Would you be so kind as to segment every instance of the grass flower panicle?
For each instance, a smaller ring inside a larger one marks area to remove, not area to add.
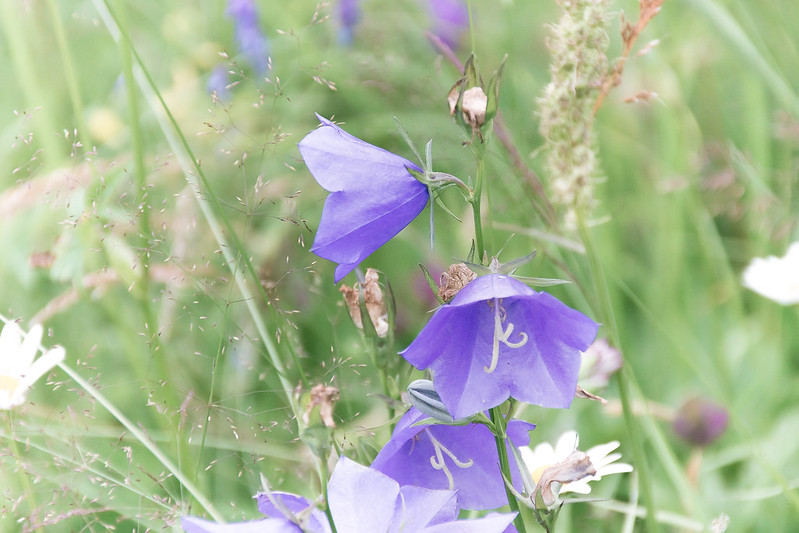
[[[528,403],[547,407],[564,408],[570,405],[575,393],[581,362],[580,352],[587,349],[595,337],[598,327],[592,320],[546,293],[541,293],[508,276],[490,273],[467,284],[450,302],[439,309],[413,342],[401,354],[419,370],[431,369],[436,390],[454,419],[464,418],[497,406],[510,397]]]
[[[43,329],[40,324],[34,325],[26,335],[18,325],[12,322],[6,322],[0,334],[0,410],[7,410],[24,403],[29,388],[41,377],[64,359],[66,351],[61,347],[57,347],[44,351],[41,357],[35,360],[43,334]]]
[[[382,448],[371,467],[387,475],[403,485],[412,485],[434,489],[456,489],[458,493],[458,506],[464,509],[495,509],[508,503],[498,464],[498,455],[494,436],[484,424],[472,423],[466,425],[418,424],[428,417],[413,406],[398,423],[389,442]],[[518,420],[510,420],[507,431],[513,446],[526,446],[529,442],[529,432],[536,427],[532,424]],[[511,474],[515,484],[521,487],[521,478],[514,464],[511,464]]]
[[[396,235],[421,213],[429,198],[428,188],[412,176],[408,169],[421,173],[422,169],[410,161],[352,136],[330,121],[317,115],[322,125],[304,138],[297,146],[309,170],[319,184],[331,193],[326,199],[316,236],[311,251],[321,257],[339,263],[333,280],[337,283],[368,256]]]
[[[515,514],[492,513],[475,520],[458,520],[459,509],[456,503],[456,490],[435,490],[414,486],[401,486],[394,480],[377,470],[363,466],[345,457],[341,457],[330,479],[328,493],[330,511],[337,533],[357,533],[361,532],[392,533],[403,531],[423,532],[504,532],[513,519]],[[183,517],[182,524],[187,533],[246,533],[253,532],[286,533],[329,533],[331,529],[323,512],[315,508],[311,502],[303,497],[286,493],[273,492],[256,496],[259,511],[271,517],[256,521],[226,524],[219,524],[192,517]]]

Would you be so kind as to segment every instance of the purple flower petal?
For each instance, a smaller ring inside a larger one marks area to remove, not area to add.
[[[181,517],[181,525],[186,533],[303,533],[303,530],[297,525],[286,519],[273,519],[271,518],[247,522],[242,522],[221,524],[189,516]]]
[[[511,396],[521,401],[546,407],[568,408],[573,398],[581,361],[580,352],[588,348],[596,335],[598,325],[581,313],[568,307],[549,294],[537,292],[508,276],[490,274],[476,279],[469,284],[448,304],[440,308],[413,342],[401,354],[419,370],[432,369],[436,391],[454,418],[464,418],[499,405]]]
[[[307,531],[317,533],[326,533],[330,531],[328,521],[324,513],[315,507],[313,503],[306,498],[294,494],[278,491],[272,491],[271,494],[261,493],[257,494],[255,498],[260,512],[269,517],[274,517],[284,519],[286,518],[281,507],[287,510],[296,516],[303,516],[308,514],[308,510],[311,509],[305,525]]]
[[[428,417],[412,407],[399,422],[390,440],[380,452],[371,466],[394,479],[402,485],[414,485],[431,489],[458,489],[458,506],[465,509],[493,509],[507,504],[506,494],[498,463],[498,457],[494,436],[487,427],[481,424],[470,424],[463,426],[435,425],[413,425]],[[513,420],[508,424],[508,431],[517,446],[526,445],[530,442],[527,433],[536,426],[523,421]],[[514,482],[521,490],[521,479],[514,462],[511,462],[511,471]],[[443,462],[443,466],[434,467],[432,462]]]
[[[341,457],[331,477],[328,490],[329,505],[337,530],[356,533],[363,532],[387,531],[394,515],[396,502],[400,491],[397,482],[376,471],[363,466],[345,457]]]
[[[269,58],[271,47],[269,41],[260,28],[257,7],[253,0],[228,0],[227,14],[234,20],[234,33],[239,49],[253,69],[259,76],[263,76],[267,73],[269,66]]]
[[[317,115],[322,126],[307,135],[297,146],[309,170],[320,185],[331,193],[326,200],[319,226],[311,251],[321,257],[339,263],[334,278],[336,283],[356,267],[359,263],[402,230],[424,209],[429,197],[428,189],[408,172],[408,168],[421,172],[420,168],[408,160],[365,142],[347,133],[331,122]]]
[[[432,33],[436,35],[452,49],[457,49],[461,34],[468,28],[469,22],[469,13],[466,3],[462,0],[428,0],[431,17],[432,26]]]
[[[424,529],[425,533],[477,533],[498,532],[509,533],[518,531],[511,525],[516,513],[509,514],[503,513],[489,513],[484,517],[472,520],[453,522],[438,525]]]

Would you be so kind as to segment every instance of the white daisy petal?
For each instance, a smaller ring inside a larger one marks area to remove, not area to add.
[[[34,361],[36,355],[41,349],[40,344],[43,333],[42,325],[36,325],[26,334],[14,323],[6,321],[5,325],[0,333],[0,410],[7,410],[22,404],[29,389],[35,382],[65,358],[65,349],[59,346],[43,352],[42,356]]]
[[[540,443],[534,448],[524,447],[520,449],[521,456],[533,479],[537,484],[541,479],[542,473],[549,468],[568,466],[569,457],[578,449],[579,437],[576,431],[569,431],[560,436],[554,448],[549,443]],[[619,452],[613,453],[621,444],[617,441],[613,441],[608,443],[595,446],[589,449],[586,453],[591,464],[596,470],[596,474],[579,479],[562,485],[558,488],[553,483],[553,490],[556,494],[570,492],[581,494],[589,494],[591,490],[590,482],[599,480],[604,476],[632,471],[633,467],[628,464],[615,462],[622,458]]]
[[[763,258],[754,258],[744,271],[742,277],[744,286],[758,293],[783,305],[790,305],[799,303],[799,242],[794,242],[788,249],[785,256],[781,258],[770,256]]]

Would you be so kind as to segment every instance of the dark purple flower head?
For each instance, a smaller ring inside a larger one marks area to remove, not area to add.
[[[323,125],[307,135],[297,146],[309,170],[320,185],[331,193],[326,200],[316,236],[311,251],[321,257],[339,263],[334,278],[336,283],[354,269],[359,263],[402,230],[425,208],[429,195],[427,187],[412,176],[407,169],[422,172],[420,168],[408,160],[365,142],[349,134],[331,122],[317,115]]]
[[[240,51],[252,68],[259,76],[263,76],[267,73],[269,66],[269,58],[271,47],[268,39],[260,28],[257,7],[254,0],[228,0],[227,14],[234,20],[234,35]]]
[[[685,402],[679,410],[673,424],[674,431],[683,439],[696,446],[708,446],[723,434],[727,427],[729,420],[729,412],[722,406],[700,397],[694,397]]]
[[[464,0],[428,0],[432,24],[432,33],[437,36],[453,50],[458,48],[461,35],[469,25],[469,14],[467,6]]]
[[[411,485],[435,489],[456,489],[458,493],[458,507],[466,509],[494,509],[507,504],[507,497],[500,469],[495,437],[485,425],[474,423],[461,426],[449,425],[413,425],[428,417],[413,406],[399,422],[390,440],[383,448],[373,462],[371,467],[384,473],[403,485]],[[514,446],[525,446],[529,444],[528,432],[535,428],[534,424],[512,419],[508,424],[507,431]],[[521,490],[522,482],[515,462],[511,461],[511,473],[517,489]]]
[[[458,520],[459,509],[456,503],[455,491],[442,491],[413,486],[401,486],[392,478],[341,456],[327,487],[330,511],[338,533],[398,533],[402,531],[440,533],[473,532],[502,533],[516,515],[493,513],[476,520]],[[315,508],[306,498],[290,494],[274,492],[270,495],[261,494],[257,496],[259,510],[272,518],[242,523],[219,524],[191,517],[181,518],[182,525],[188,533],[329,533],[331,529],[323,512]]]
[[[597,334],[598,325],[581,313],[570,308],[549,294],[537,292],[511,277],[498,274],[489,274],[476,279],[463,288],[450,303],[440,307],[415,340],[401,354],[420,371],[429,368],[433,371],[435,388],[447,409],[455,419],[465,418],[499,405],[511,396],[520,401],[545,407],[564,408],[569,406],[574,396],[581,362],[581,352],[589,347]]]

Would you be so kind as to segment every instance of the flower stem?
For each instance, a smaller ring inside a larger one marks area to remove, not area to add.
[[[500,407],[494,407],[489,410],[491,419],[495,428],[495,438],[502,476],[507,480],[511,480],[510,466],[507,449],[506,421],[501,412]],[[519,533],[526,533],[525,525],[515,496],[505,484],[505,489],[510,510],[516,513],[514,520],[514,524]]]
[[[477,262],[482,264],[485,253],[481,215],[481,199],[483,187],[484,175],[484,164],[483,151],[479,150],[475,154],[477,166],[477,175],[473,194],[470,200],[473,210],[476,251],[478,255]]]
[[[656,511],[651,480],[643,446],[639,436],[638,422],[634,415],[630,395],[630,383],[636,379],[628,365],[624,365],[618,376],[620,400],[624,417],[633,451],[634,460],[641,484],[641,490],[647,512],[646,517],[647,532],[658,533],[659,527],[656,518]],[[593,241],[592,235],[586,223],[584,212],[579,209],[577,213],[579,234],[585,248],[589,263],[593,284],[596,288],[599,303],[602,322],[607,326],[608,334],[615,346],[622,351],[618,329],[615,318],[606,279],[603,273],[602,265]]]

